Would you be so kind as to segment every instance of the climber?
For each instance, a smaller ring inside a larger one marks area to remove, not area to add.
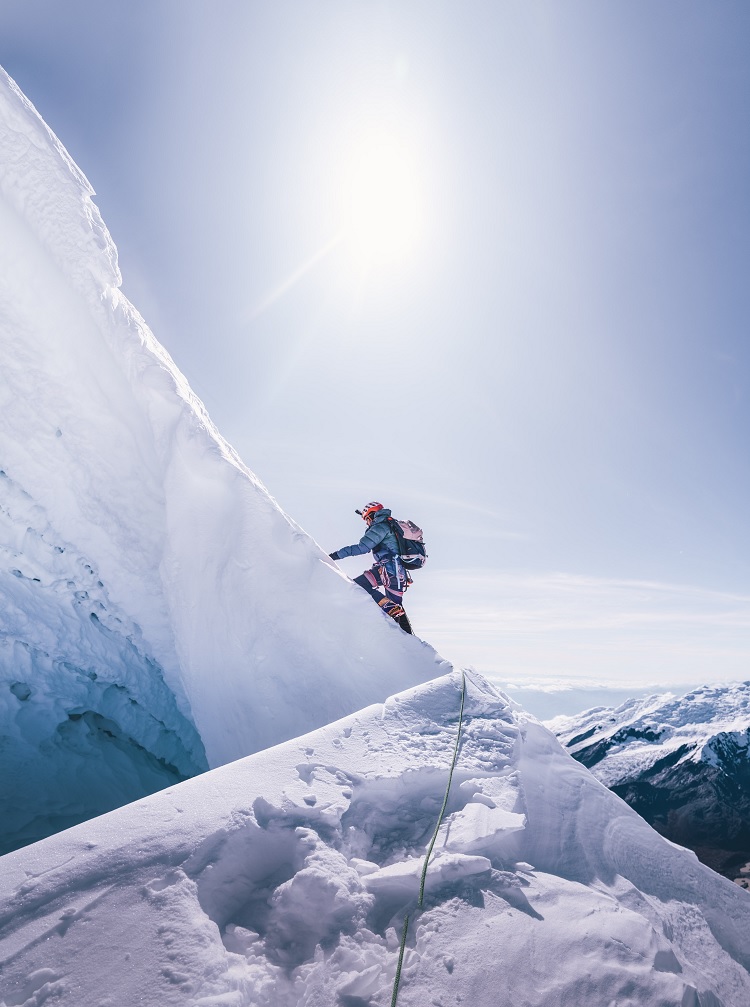
[[[402,629],[408,633],[413,632],[402,605],[403,595],[411,580],[401,561],[398,540],[392,526],[391,511],[375,500],[356,512],[368,524],[368,529],[357,544],[344,547],[330,554],[330,559],[337,560],[352,556],[362,555],[372,552],[376,564],[355,579],[356,583],[368,592],[383,610],[397,622]],[[378,589],[383,588],[384,594]]]

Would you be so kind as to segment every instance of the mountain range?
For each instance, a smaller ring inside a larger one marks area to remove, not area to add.
[[[560,717],[548,723],[568,751],[600,780],[668,838],[695,851],[703,862],[746,887],[750,873],[750,682],[705,686],[678,698],[668,694],[630,700],[616,708],[596,708],[574,717]]]

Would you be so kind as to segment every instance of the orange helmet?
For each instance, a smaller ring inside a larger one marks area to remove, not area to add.
[[[367,504],[360,510],[356,510],[355,513],[359,514],[364,520],[372,519],[377,512],[384,509],[382,504],[375,501]]]

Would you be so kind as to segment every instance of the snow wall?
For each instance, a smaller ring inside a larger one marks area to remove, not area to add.
[[[4,824],[0,851],[18,846],[205,770],[302,734],[446,670],[433,650],[401,632],[284,513],[213,426],[201,403],[132,305],[122,294],[115,247],[92,200],[93,189],[13,81],[0,69],[0,736],[0,819]]]

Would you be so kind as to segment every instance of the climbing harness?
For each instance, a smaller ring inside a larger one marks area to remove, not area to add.
[[[447,784],[443,801],[438,817],[436,826],[426,853],[421,875],[417,910],[421,909],[423,905],[424,893],[427,871],[434,847],[443,819],[449,798],[452,779],[457,759],[461,735],[466,687],[466,678],[465,673],[462,669],[461,676],[461,698],[457,732]],[[407,913],[403,925],[398,959],[391,1002],[391,1007],[396,1007],[409,922],[409,917]]]

